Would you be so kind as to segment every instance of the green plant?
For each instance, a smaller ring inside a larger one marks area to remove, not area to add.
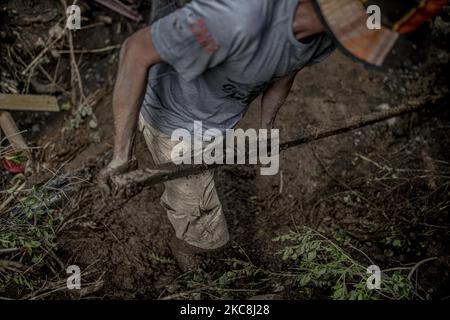
[[[306,227],[299,231],[293,231],[275,238],[274,242],[280,242],[284,247],[274,254],[286,262],[282,270],[275,271],[257,266],[250,261],[243,261],[236,259],[231,259],[223,261],[229,266],[229,270],[218,275],[214,278],[200,274],[188,274],[183,277],[185,282],[183,286],[187,291],[176,294],[173,296],[186,298],[194,294],[202,293],[217,299],[223,299],[246,298],[250,295],[271,292],[275,289],[287,288],[298,291],[298,296],[304,298],[317,297],[316,289],[327,293],[330,298],[340,300],[367,300],[390,299],[397,300],[414,298],[414,289],[408,276],[413,268],[402,267],[389,269],[382,273],[380,289],[369,289],[367,283],[369,278],[372,274],[367,272],[367,267],[373,265],[367,254],[350,245],[350,239],[338,234],[338,236],[346,250],[316,231]],[[365,264],[359,262],[349,254],[352,250],[356,251],[367,259]]]
[[[285,243],[291,243],[277,253],[284,260],[292,260],[296,263],[298,272],[294,280],[299,287],[309,286],[323,288],[331,288],[331,298],[342,300],[350,300],[403,299],[411,299],[413,295],[413,287],[407,276],[404,269],[398,269],[382,273],[381,289],[369,289],[366,282],[372,273],[367,273],[367,267],[373,264],[367,256],[361,252],[368,260],[366,266],[357,261],[346,251],[319,233],[309,228],[305,228],[301,231],[289,233],[278,237],[273,240]]]
[[[46,192],[39,188],[33,187],[30,192],[29,195],[22,199],[14,208],[8,217],[0,219],[0,251],[2,254],[2,259],[0,259],[0,293],[13,286],[19,296],[25,290],[34,291],[39,280],[34,273],[35,270],[44,267],[48,268],[56,274],[58,266],[53,254],[51,254],[56,247],[56,228],[61,219],[56,217],[53,211],[42,205],[49,196]]]
[[[5,159],[9,160],[14,163],[17,164],[25,163],[28,159],[28,158],[21,152],[10,155],[6,156],[5,155]]]
[[[173,259],[163,256],[160,255],[154,252],[150,252],[149,257],[150,260],[155,262],[157,263],[164,264],[175,265],[176,263]]]

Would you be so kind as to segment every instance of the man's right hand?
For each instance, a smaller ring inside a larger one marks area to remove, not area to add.
[[[136,168],[137,162],[135,158],[129,160],[123,160],[113,159],[108,165],[108,166],[101,170],[98,176],[98,184],[102,193],[103,197],[111,196],[115,196],[119,193],[121,193],[121,190],[116,190],[114,186],[112,185],[111,180],[112,177],[125,173]]]

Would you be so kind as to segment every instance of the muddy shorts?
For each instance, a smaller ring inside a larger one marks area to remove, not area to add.
[[[201,174],[185,178],[181,178],[164,183],[165,190],[161,198],[161,204],[165,210],[178,238],[185,241],[189,244],[202,249],[216,249],[226,244],[229,239],[229,234],[221,203],[216,190],[214,180],[214,171],[207,171]],[[140,116],[139,125],[139,129],[143,134],[154,161],[156,165],[167,163],[171,163],[171,156],[172,148],[180,143],[179,141],[171,141],[170,136],[162,133],[155,129]]]

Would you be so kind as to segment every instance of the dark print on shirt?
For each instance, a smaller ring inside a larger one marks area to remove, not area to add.
[[[227,79],[228,82],[222,86],[222,91],[226,94],[225,98],[238,102],[246,106],[248,105],[262,93],[268,88],[269,82],[262,82],[258,84],[254,85],[241,84],[237,82]]]

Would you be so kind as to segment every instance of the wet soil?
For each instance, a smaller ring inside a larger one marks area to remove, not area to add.
[[[429,257],[438,258],[420,268],[421,284],[431,297],[439,299],[448,297],[450,284],[449,265],[449,158],[450,113],[447,98],[442,98],[424,111],[283,152],[280,161],[280,175],[261,177],[257,168],[248,167],[219,169],[216,180],[231,234],[231,247],[207,260],[206,270],[215,278],[232,268],[221,259],[248,259],[261,268],[279,270],[288,267],[274,254],[280,246],[272,241],[274,237],[305,225],[315,229],[332,239],[345,237],[383,268],[414,263]],[[186,289],[180,280],[183,276],[173,259],[166,242],[172,230],[159,201],[164,186],[158,185],[145,189],[130,199],[104,199],[95,187],[95,175],[106,162],[103,155],[111,149],[113,128],[111,109],[111,91],[110,86],[93,110],[99,125],[94,129],[84,122],[79,128],[67,130],[68,113],[43,118],[44,125],[32,138],[36,145],[47,147],[41,152],[42,167],[70,172],[86,167],[90,178],[63,213],[67,223],[59,237],[57,254],[66,265],[75,264],[88,271],[87,282],[102,279],[101,285],[89,292],[83,292],[83,298],[104,298],[149,299],[160,298]],[[316,128],[322,128],[356,115],[363,115],[380,110],[380,105],[393,107],[447,91],[448,47],[441,47],[449,36],[442,31],[422,69],[405,72],[383,72],[365,68],[336,52],[325,62],[302,71],[297,78],[291,93],[276,122],[276,127],[280,128],[282,141],[290,140]],[[110,63],[112,54],[108,53],[86,58],[85,70],[90,70],[96,80],[85,85],[91,91],[113,82],[116,60]],[[117,25],[102,27],[100,33],[93,30],[89,42],[92,49],[109,44],[100,42],[109,39],[111,43],[118,43],[137,26],[125,23],[128,29],[115,40],[114,31]],[[141,136],[137,138],[136,153],[140,167],[152,166],[152,160]],[[259,110],[256,102],[238,126],[243,128],[258,127]],[[311,298],[289,288],[277,292],[283,299]],[[80,298],[75,293],[59,292],[51,298]],[[271,293],[266,287],[266,291],[246,293],[240,297]],[[385,239],[393,238],[400,240],[401,245],[394,245]],[[312,298],[322,298],[322,292]]]

